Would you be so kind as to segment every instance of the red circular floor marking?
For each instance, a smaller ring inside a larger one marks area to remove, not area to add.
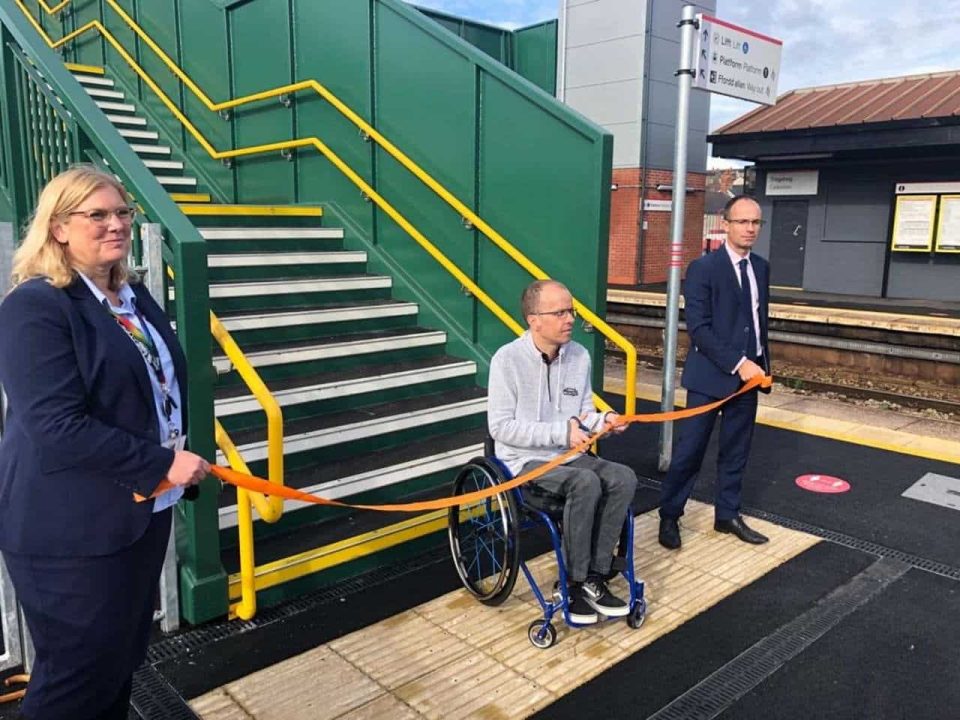
[[[850,488],[850,484],[846,481],[836,477],[828,475],[816,474],[806,474],[796,478],[795,483],[801,488],[813,492],[831,494],[847,492]]]

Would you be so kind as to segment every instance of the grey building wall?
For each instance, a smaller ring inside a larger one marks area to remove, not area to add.
[[[893,253],[889,251],[892,211],[895,201],[894,185],[899,182],[960,181],[960,174],[952,161],[921,162],[912,160],[853,166],[819,168],[818,191],[816,196],[766,196],[766,168],[757,166],[757,198],[768,221],[756,244],[757,253],[770,258],[770,239],[775,201],[807,199],[809,203],[802,287],[806,291],[882,297],[886,265],[886,297],[897,298],[960,301],[960,257],[945,254],[911,253]],[[818,169],[808,166],[789,169]]]
[[[684,3],[680,0],[560,0],[558,51],[558,97],[614,134],[614,167],[634,168],[641,165],[641,155],[647,168],[672,169],[676,113],[676,79],[674,74],[679,65],[680,37],[677,25]],[[709,118],[709,94],[694,90],[691,97],[688,170],[696,172],[705,172],[707,157],[706,137]],[[713,13],[716,4],[714,0],[705,0],[697,5],[701,11]]]

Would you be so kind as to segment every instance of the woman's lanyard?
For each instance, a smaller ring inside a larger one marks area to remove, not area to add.
[[[142,327],[138,328],[127,316],[116,313],[110,305],[108,300],[104,299],[103,304],[134,343],[148,365],[153,371],[158,383],[161,393],[161,408],[168,425],[168,440],[178,437],[180,432],[173,422],[173,409],[177,406],[171,394],[170,387],[165,376],[158,350],[146,321],[134,303],[134,311]]]

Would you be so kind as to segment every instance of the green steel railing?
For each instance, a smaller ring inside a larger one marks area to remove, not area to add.
[[[213,375],[209,329],[209,308],[206,242],[147,168],[65,67],[62,58],[47,47],[18,9],[7,3],[0,5],[0,127],[0,190],[6,205],[0,220],[12,221],[17,229],[25,225],[41,189],[53,176],[77,162],[92,162],[109,168],[135,198],[147,221],[162,225],[166,248],[163,254],[175,271],[177,331],[187,356],[189,376],[188,439],[192,451],[214,459]],[[193,622],[199,618],[198,606],[207,614],[212,607],[225,615],[227,608],[226,576],[219,559],[219,535],[217,529],[217,489],[211,479],[195,503],[180,503],[177,527],[183,617]]]

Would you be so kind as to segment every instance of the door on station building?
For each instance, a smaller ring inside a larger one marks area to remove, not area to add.
[[[770,281],[772,285],[794,287],[802,287],[808,211],[808,200],[784,200],[773,202],[772,223],[770,241]]]

